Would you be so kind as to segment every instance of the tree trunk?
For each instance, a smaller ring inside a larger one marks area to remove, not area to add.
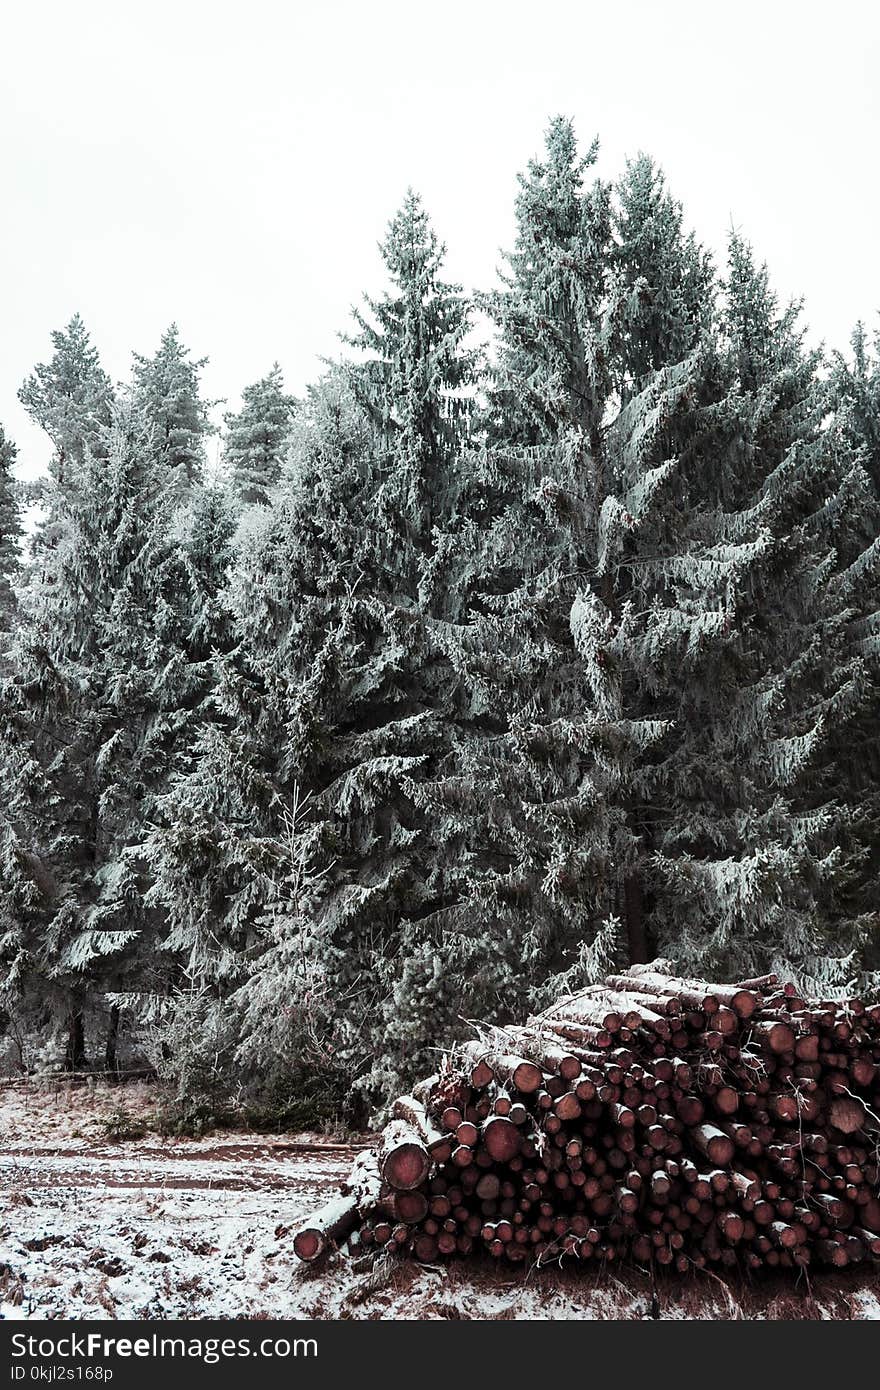
[[[73,1004],[69,1017],[69,1028],[65,1059],[65,1070],[69,1072],[76,1072],[82,1070],[85,1064],[85,1046],[84,1021],[81,1009]]]
[[[117,1004],[111,1007],[105,1049],[105,1064],[107,1072],[115,1077],[118,1073],[117,1062],[117,1047],[119,1030],[120,1010]]]
[[[624,896],[629,964],[646,963],[649,959],[647,937],[644,921],[644,908],[641,882],[636,874],[629,874],[624,881]]]

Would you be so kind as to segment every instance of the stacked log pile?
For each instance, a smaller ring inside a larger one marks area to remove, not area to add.
[[[306,1261],[346,1242],[350,1251],[396,1250],[426,1262],[483,1251],[514,1264],[613,1261],[667,1266],[682,1273],[693,1267],[794,1268],[812,1265],[839,1266],[880,1259],[880,1007],[857,1000],[807,1001],[772,975],[725,985],[672,977],[667,961],[632,968],[555,1004],[520,1027],[492,1029],[445,1061],[442,1070],[399,1099],[375,1150],[360,1155],[340,1197],[298,1229],[293,1248]]]

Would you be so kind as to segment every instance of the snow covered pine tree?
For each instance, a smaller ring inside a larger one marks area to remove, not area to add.
[[[266,503],[272,490],[279,481],[297,401],[284,392],[282,371],[277,361],[267,376],[243,390],[241,411],[224,415],[227,433],[224,442],[223,459],[233,493],[245,504]]]

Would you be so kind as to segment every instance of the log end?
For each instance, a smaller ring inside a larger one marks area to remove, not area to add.
[[[383,1180],[390,1186],[399,1191],[411,1190],[420,1186],[428,1176],[429,1160],[423,1147],[415,1143],[405,1143],[398,1146],[385,1157],[382,1169]]]
[[[508,1162],[519,1153],[522,1141],[521,1133],[518,1127],[505,1117],[494,1117],[485,1124],[483,1131],[483,1142],[486,1150],[494,1161],[501,1163]]]
[[[326,1241],[322,1232],[315,1228],[306,1227],[297,1232],[293,1241],[294,1252],[301,1261],[308,1262],[314,1261],[321,1255],[326,1247]]]

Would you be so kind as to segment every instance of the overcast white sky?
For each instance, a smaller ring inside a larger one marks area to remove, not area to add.
[[[455,0],[429,5],[413,0],[228,0],[133,3],[129,0],[0,1],[0,420],[20,447],[24,473],[38,472],[49,450],[15,400],[21,379],[51,352],[49,332],[81,311],[113,378],[127,377],[132,349],[149,354],[172,319],[197,355],[210,355],[206,391],[237,406],[239,390],[279,359],[294,392],[314,377],[361,292],[383,287],[376,243],[410,182],[421,192],[448,250],[448,273],[469,287],[491,285],[501,246],[510,245],[516,172],[538,151],[551,114],[571,115],[584,142],[599,133],[605,175],[642,148],[658,158],[700,239],[720,253],[731,219],[750,237],[783,295],[803,294],[814,335],[842,347],[857,317],[875,319],[880,306],[878,152],[880,148],[880,6],[870,0],[746,0],[722,5],[715,0],[543,0]]]

